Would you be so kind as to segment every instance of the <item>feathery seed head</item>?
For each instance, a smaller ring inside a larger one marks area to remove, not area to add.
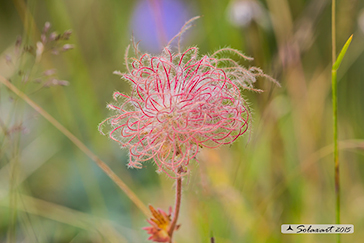
[[[129,149],[129,167],[141,168],[143,162],[153,159],[160,171],[164,171],[172,178],[178,178],[188,173],[188,165],[191,160],[196,158],[199,149],[203,147],[214,148],[231,143],[248,130],[250,114],[247,104],[241,95],[240,89],[247,89],[259,92],[262,90],[254,89],[253,84],[258,76],[271,78],[263,73],[259,68],[254,67],[246,69],[229,57],[224,57],[225,53],[236,54],[242,58],[251,60],[238,51],[230,48],[221,49],[209,56],[199,56],[197,47],[192,47],[183,52],[172,53],[168,45],[159,57],[139,53],[137,45],[133,42],[136,58],[128,58],[128,48],[125,57],[127,72],[123,73],[117,71],[113,72],[131,83],[131,93],[127,95],[119,92],[114,92],[114,98],[118,103],[108,105],[109,109],[114,110],[116,114],[101,123],[100,128],[107,120],[113,128],[109,134],[110,138]],[[179,37],[186,28],[182,28],[182,31],[175,37]]]

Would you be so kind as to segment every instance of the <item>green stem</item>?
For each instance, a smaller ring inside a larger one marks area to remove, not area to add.
[[[340,224],[340,179],[338,153],[338,134],[337,113],[337,72],[336,70],[332,70],[332,90],[333,112],[333,124],[334,146],[334,157],[335,179],[335,183],[336,203],[336,224]]]
[[[338,104],[337,91],[337,71],[345,55],[352,40],[353,36],[352,34],[343,47],[338,56],[336,60],[334,60],[332,68],[332,91],[333,113],[333,124],[334,146],[334,164],[335,184],[336,206],[336,224],[340,224],[340,173],[339,168],[338,145],[338,135],[337,108]],[[340,243],[340,234],[338,234],[337,242]]]
[[[332,10],[331,14],[332,20],[331,18],[332,40],[332,60],[333,64],[335,63],[336,59],[336,0],[332,0]]]
[[[332,71],[332,92],[333,114],[333,128],[334,150],[334,164],[335,184],[336,210],[336,224],[340,224],[340,172],[339,168],[338,149],[338,134],[337,111],[337,105],[338,101],[337,96],[337,69],[333,68]],[[332,62],[334,68],[336,61],[336,4],[336,0],[332,0],[332,39]],[[337,234],[337,243],[341,243],[340,234]]]

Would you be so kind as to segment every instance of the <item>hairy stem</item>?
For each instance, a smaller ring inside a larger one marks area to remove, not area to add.
[[[171,223],[171,226],[168,233],[170,237],[170,239],[169,243],[172,243],[173,234],[176,227],[176,226],[178,219],[180,209],[182,194],[182,179],[180,178],[178,178],[176,182],[176,200],[175,204],[174,211],[173,219]]]

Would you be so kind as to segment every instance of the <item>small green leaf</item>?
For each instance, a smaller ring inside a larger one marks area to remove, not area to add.
[[[342,61],[342,59],[343,59],[350,44],[352,40],[353,35],[351,35],[343,47],[336,61],[335,62],[332,67],[332,71],[333,70],[337,71]]]

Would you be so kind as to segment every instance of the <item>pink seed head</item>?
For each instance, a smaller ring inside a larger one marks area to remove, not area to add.
[[[129,149],[130,161],[128,165],[137,168],[141,168],[143,162],[153,159],[160,171],[165,171],[171,178],[178,178],[188,173],[187,166],[191,160],[195,159],[200,147],[216,148],[224,144],[230,144],[247,131],[250,115],[248,106],[242,97],[239,88],[255,90],[252,85],[256,80],[256,76],[265,76],[259,68],[246,69],[230,58],[221,57],[225,52],[234,53],[248,59],[239,52],[228,48],[222,49],[209,56],[199,57],[197,47],[192,47],[181,53],[173,54],[167,46],[160,56],[142,55],[135,49],[137,58],[126,58],[128,73],[114,72],[131,83],[131,94],[127,95],[119,92],[114,92],[114,99],[119,102],[115,104],[109,104],[108,108],[114,110],[115,114],[100,124],[108,121],[113,128],[109,134],[112,139]]]

